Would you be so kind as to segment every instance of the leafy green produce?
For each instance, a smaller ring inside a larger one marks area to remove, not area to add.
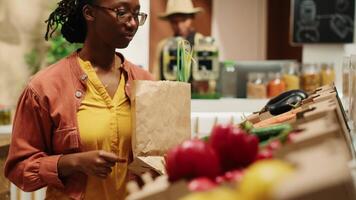
[[[191,65],[192,61],[194,62],[193,56],[193,52],[191,47],[188,41],[183,39],[178,39],[177,58],[177,81],[184,82],[188,82],[190,77],[191,69]]]

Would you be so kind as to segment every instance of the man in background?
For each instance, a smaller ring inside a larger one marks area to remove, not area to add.
[[[170,24],[174,34],[173,37],[182,37],[190,42],[190,43],[193,46],[204,36],[196,31],[193,25],[194,19],[195,19],[195,15],[203,11],[203,9],[199,7],[194,7],[192,1],[193,0],[168,0],[166,9],[165,13],[159,15],[160,19],[168,21]],[[158,45],[156,52],[156,56],[154,64],[153,74],[157,80],[164,80],[162,72],[162,49],[172,37],[161,40]]]

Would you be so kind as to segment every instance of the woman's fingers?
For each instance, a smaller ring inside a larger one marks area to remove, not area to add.
[[[99,167],[95,170],[94,175],[99,177],[101,178],[105,178],[110,175],[112,171],[113,170],[109,167],[102,166],[104,167]]]
[[[127,162],[127,159],[123,159],[118,157],[116,154],[109,152],[103,151],[99,151],[99,156],[104,159],[108,162],[114,163],[119,162]]]
[[[107,161],[108,162],[115,163],[119,161],[119,159],[117,155],[113,153],[104,151],[99,151],[99,157],[100,157]]]

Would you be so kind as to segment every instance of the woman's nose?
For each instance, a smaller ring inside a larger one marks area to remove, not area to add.
[[[136,20],[134,20],[136,19],[132,16],[131,15],[126,23],[127,26],[132,27],[138,27],[138,23],[140,23]]]

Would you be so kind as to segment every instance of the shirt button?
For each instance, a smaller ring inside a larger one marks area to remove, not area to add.
[[[85,74],[81,75],[81,78],[79,78],[83,81],[84,81],[89,77]]]
[[[81,91],[77,91],[76,90],[75,95],[77,98],[81,98],[82,96],[82,92]]]

